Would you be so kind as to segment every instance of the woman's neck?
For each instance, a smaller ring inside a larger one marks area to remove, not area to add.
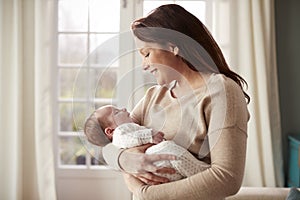
[[[184,73],[182,73],[182,76],[178,77],[176,81],[177,81],[176,85],[171,89],[172,95],[174,97],[180,97],[185,95],[186,94],[191,92],[191,91],[201,87],[204,83],[204,79],[202,75],[198,72],[191,70],[189,70]]]

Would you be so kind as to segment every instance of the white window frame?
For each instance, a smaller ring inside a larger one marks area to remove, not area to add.
[[[78,133],[70,132],[61,132],[59,129],[59,102],[63,101],[66,102],[72,103],[73,99],[67,99],[63,100],[59,99],[58,77],[59,73],[59,67],[55,66],[54,69],[56,76],[57,77],[53,77],[53,83],[57,84],[55,88],[58,90],[53,91],[56,97],[56,101],[54,103],[54,113],[58,114],[54,117],[55,125],[54,130],[56,130],[54,138],[55,167],[56,183],[57,191],[57,195],[59,199],[83,199],[82,197],[86,197],[84,199],[88,199],[95,198],[97,194],[96,190],[92,188],[93,184],[97,181],[97,186],[101,187],[101,186],[105,187],[106,183],[102,183],[96,180],[102,180],[102,182],[106,182],[109,181],[113,183],[115,192],[117,192],[114,195],[116,199],[131,199],[131,195],[124,184],[123,179],[120,173],[108,168],[104,166],[91,166],[90,162],[91,158],[89,153],[86,154],[86,165],[60,165],[59,138],[61,136],[71,136],[78,135]],[[127,9],[121,9],[121,14],[127,17],[120,17],[124,20],[128,19],[121,27],[120,33],[127,23],[127,28],[134,17],[135,12],[131,12],[133,11],[136,5],[132,2],[127,2]],[[105,188],[107,189],[102,189],[100,199],[110,199],[109,195],[112,190]],[[73,190],[70,188],[74,187],[79,188],[85,184],[90,184],[91,190]],[[57,19],[54,21],[58,22],[58,1],[56,1]],[[58,50],[58,31],[55,43],[56,44],[56,49]],[[56,57],[54,63],[57,63],[58,58]],[[128,84],[133,86],[133,82]],[[123,103],[122,102],[118,102],[118,105]],[[108,194],[103,194],[106,192]],[[82,182],[79,184],[77,183]]]

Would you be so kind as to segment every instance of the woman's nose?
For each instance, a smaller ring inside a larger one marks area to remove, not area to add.
[[[145,70],[149,69],[150,66],[149,63],[144,60],[142,64],[143,68],[143,70]]]

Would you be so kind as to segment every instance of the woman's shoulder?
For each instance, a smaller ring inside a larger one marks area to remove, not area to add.
[[[241,95],[241,97],[244,97],[242,88],[233,80],[225,75],[220,73],[216,74],[217,73],[213,73],[207,78],[206,83],[207,91],[210,93],[226,94],[226,96],[231,95],[229,96],[237,94]]]
[[[241,105],[242,107],[246,107],[246,100],[242,89],[235,81],[228,77],[223,74],[211,74],[208,78],[206,82],[206,91],[205,95],[208,100],[208,102],[212,103],[214,105],[219,105],[227,108],[236,105]]]
[[[209,99],[208,110],[211,115],[218,115],[219,118],[225,119],[224,123],[228,126],[236,125],[243,130],[247,130],[245,129],[248,119],[249,121],[249,114],[245,97],[242,89],[235,81],[228,77],[222,74],[212,74],[207,82],[207,98]],[[216,124],[212,127],[218,127]]]
[[[207,84],[210,86],[220,87],[233,88],[239,88],[241,89],[239,85],[233,80],[225,75],[220,73],[213,73],[208,76]]]

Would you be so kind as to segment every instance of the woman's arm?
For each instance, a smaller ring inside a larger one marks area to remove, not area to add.
[[[126,176],[126,180],[128,187],[138,199],[145,199],[158,200],[162,199],[166,200],[171,199],[179,199],[177,200],[186,199],[192,200],[207,199],[221,199],[236,193],[239,189],[243,178],[246,149],[246,144],[247,136],[245,132],[236,127],[231,127],[233,128],[224,129],[220,135],[217,142],[211,150],[211,161],[212,159],[211,167],[205,171],[184,179],[174,182],[158,185],[148,186],[133,177]]]
[[[110,167],[113,169],[117,170],[121,170],[121,168],[119,164],[119,157],[120,155],[124,149],[119,148],[117,147],[111,143],[108,144],[102,148],[102,154],[105,161],[108,165]]]

